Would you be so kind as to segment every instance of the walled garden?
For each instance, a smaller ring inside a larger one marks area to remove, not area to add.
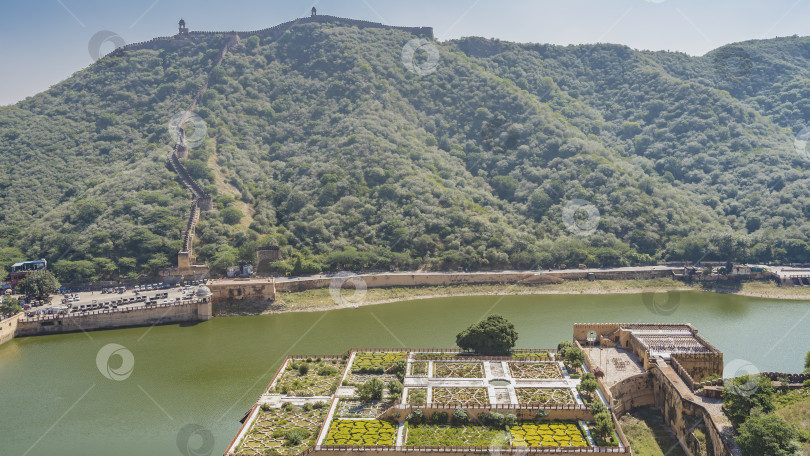
[[[358,419],[352,420],[336,419],[332,421],[328,434],[324,440],[323,444],[328,445],[360,445],[364,446],[371,445],[394,445],[395,443],[397,429],[391,421]]]
[[[427,388],[409,388],[407,395],[407,403],[411,405],[425,405],[427,398]]]
[[[406,357],[406,353],[402,352],[357,352],[352,365],[352,373],[382,374],[393,366],[395,362]]]
[[[328,408],[324,402],[313,405],[295,406],[288,404],[281,408],[271,408],[263,407],[260,411],[254,424],[239,447],[239,453],[249,455],[278,454],[286,455],[297,454],[314,444],[318,433],[326,417]]]
[[[295,360],[290,362],[274,386],[275,392],[291,396],[329,396],[336,391],[340,378],[340,374],[346,365],[346,361],[337,359],[327,360],[321,359],[311,360]]]
[[[444,378],[484,378],[484,368],[482,362],[433,362],[433,377]]]
[[[563,373],[558,363],[554,362],[543,362],[539,363],[535,362],[509,362],[508,364],[511,375],[515,378],[546,379],[550,379],[563,378]]]
[[[547,388],[528,387],[524,388],[515,388],[517,398],[520,405],[538,404],[545,405],[557,405],[576,404],[576,399],[570,389],[564,388]]]
[[[557,422],[545,423],[523,422],[510,427],[509,430],[512,446],[551,446],[574,447],[582,447],[589,446],[582,431],[576,422]]]
[[[454,404],[468,406],[485,406],[490,404],[488,394],[486,388],[468,387],[432,387],[432,403],[445,404]]]
[[[407,424],[405,445],[410,446],[478,446],[489,447],[492,441],[500,436],[503,436],[504,431],[480,425],[469,424],[465,425],[443,425],[423,424],[415,425]]]

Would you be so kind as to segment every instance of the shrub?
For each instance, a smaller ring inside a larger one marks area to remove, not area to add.
[[[294,428],[288,430],[284,432],[284,436],[287,445],[292,446],[298,445],[310,436],[310,432],[308,430],[301,428]]]
[[[504,424],[506,427],[510,427],[516,424],[517,420],[517,418],[515,414],[509,413],[504,415]]]
[[[600,400],[596,401],[593,401],[590,408],[593,415],[595,416],[599,414],[606,413],[607,411],[607,406]]]
[[[301,364],[300,364],[298,368],[298,371],[301,376],[303,376],[307,374],[309,370],[309,365],[305,363]]]
[[[407,361],[404,359],[399,359],[394,362],[393,366],[391,367],[390,372],[397,376],[400,382],[404,381],[405,372],[407,367]]]
[[[562,341],[558,344],[557,349],[557,353],[558,359],[560,358],[564,358],[566,352],[568,348],[574,347],[574,346],[573,342],[569,341]]]
[[[448,420],[448,413],[446,412],[435,412],[431,415],[430,422],[433,424],[447,424]]]
[[[607,439],[611,437],[614,431],[614,427],[612,419],[609,413],[605,412],[599,414],[594,417],[596,425],[596,431],[603,439]]]
[[[302,409],[305,411],[310,411],[314,408],[313,407],[311,403],[305,403],[302,405]]]
[[[407,402],[412,405],[424,405],[426,402],[427,392],[426,394],[426,389],[422,388],[411,388],[408,393]]]
[[[338,371],[335,367],[331,366],[323,366],[318,369],[318,375],[323,376],[327,376],[334,375],[338,373]]]
[[[810,379],[803,381],[803,387],[806,388],[810,388]]]
[[[422,410],[418,409],[412,412],[405,417],[406,421],[410,424],[419,424],[423,423],[425,418]]]
[[[581,382],[579,386],[580,390],[584,391],[588,393],[588,395],[592,397],[594,392],[598,389],[598,384],[592,373],[587,373],[582,376]]]
[[[397,380],[393,380],[388,383],[387,387],[389,392],[393,398],[400,398],[403,390],[403,386],[401,382]]]
[[[509,419],[510,422],[513,418],[507,418],[507,416],[500,413],[494,412],[483,412],[478,415],[478,422],[483,425],[492,428],[499,429],[503,429]],[[515,415],[508,414],[512,417]]]
[[[282,405],[281,409],[287,411],[291,411],[294,407],[292,403],[286,402]]]
[[[313,408],[317,409],[321,409],[325,407],[326,405],[326,403],[322,401],[318,401],[320,402],[316,402],[313,404]]]
[[[381,400],[385,386],[381,379],[376,378],[372,378],[359,387],[359,396],[362,401],[375,400]]]
[[[547,417],[549,413],[544,410],[540,409],[536,411],[535,418],[538,419],[543,419]]]
[[[470,420],[468,412],[463,408],[456,408],[453,413],[452,420],[453,424],[467,424]]]

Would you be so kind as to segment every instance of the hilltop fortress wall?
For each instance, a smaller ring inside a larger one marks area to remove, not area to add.
[[[196,36],[231,35],[236,35],[240,40],[254,35],[260,38],[268,38],[277,39],[294,26],[302,24],[315,23],[330,23],[361,28],[375,28],[387,30],[399,30],[434,41],[433,27],[415,27],[393,26],[367,21],[324,15],[317,15],[309,17],[300,18],[267,28],[253,31],[190,31],[186,34],[163,37],[157,37],[147,41],[128,44],[114,50],[110,55],[119,55],[126,51],[146,49],[159,49],[177,47],[191,43],[190,38]]]

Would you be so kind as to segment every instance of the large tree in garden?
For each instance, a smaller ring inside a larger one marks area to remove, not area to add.
[[[479,354],[486,355],[503,355],[508,354],[515,344],[518,338],[518,334],[513,324],[498,314],[494,314],[481,321],[472,325],[458,334],[456,338],[457,345],[464,350],[471,350]]]

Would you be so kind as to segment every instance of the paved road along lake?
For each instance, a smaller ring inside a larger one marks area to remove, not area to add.
[[[214,443],[208,454],[221,455],[239,427],[239,420],[270,381],[286,354],[340,353],[352,347],[454,347],[456,333],[491,312],[502,314],[517,325],[519,347],[555,347],[558,341],[571,338],[573,322],[689,322],[725,353],[726,365],[740,359],[763,371],[801,371],[804,355],[810,348],[810,302],[770,300],[708,293],[683,292],[676,303],[658,295],[651,303],[640,295],[585,295],[497,296],[430,299],[316,313],[295,313],[267,316],[220,318],[194,325],[139,328],[16,339],[0,348],[0,454],[12,456],[57,455],[183,455],[177,444],[178,432],[191,423],[209,430]],[[114,346],[107,347],[109,363],[97,360],[100,349],[114,343],[126,348],[116,352]],[[196,433],[188,446],[198,449],[203,443],[203,434]]]

